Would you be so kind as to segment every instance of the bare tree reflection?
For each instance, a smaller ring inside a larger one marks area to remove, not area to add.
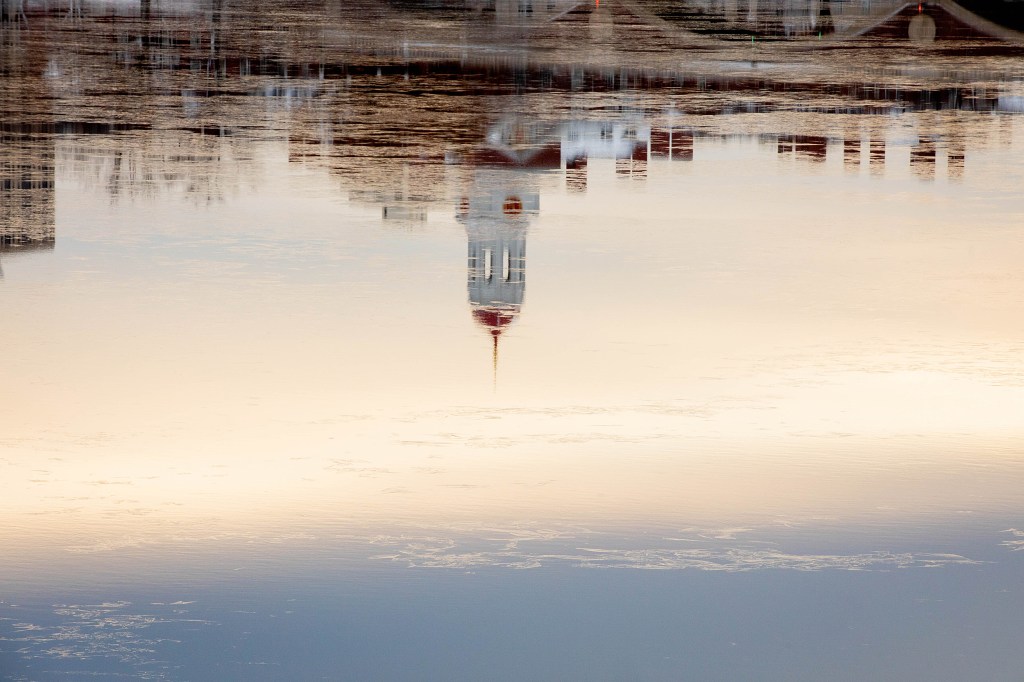
[[[53,135],[37,134],[8,126],[0,126],[0,257],[30,250],[53,249],[55,242],[55,185],[54,140]]]
[[[83,187],[107,193],[113,200],[136,200],[171,194],[202,204],[222,201],[254,181],[260,174],[251,149],[252,141],[192,133],[188,131],[151,131],[130,136],[93,139],[70,139],[57,145],[57,159],[61,176],[73,179]]]

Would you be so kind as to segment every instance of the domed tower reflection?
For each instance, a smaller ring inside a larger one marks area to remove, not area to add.
[[[467,283],[468,299],[474,321],[486,330],[492,338],[493,369],[496,377],[499,339],[520,313],[524,301],[527,229],[530,219],[539,211],[539,194],[529,181],[530,172],[518,169],[476,168],[471,191],[459,201],[456,218],[465,225],[468,239],[467,266]]]

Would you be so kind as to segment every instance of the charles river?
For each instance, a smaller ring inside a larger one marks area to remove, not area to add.
[[[1024,3],[1010,1],[756,0],[0,0],[0,679],[11,682],[80,680],[251,681],[1024,681]]]

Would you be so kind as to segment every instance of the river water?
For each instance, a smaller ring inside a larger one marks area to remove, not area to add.
[[[4,0],[0,40],[0,350],[0,678],[7,680],[1021,680],[1024,614],[1024,43],[1013,14],[950,2],[524,1],[60,2]]]

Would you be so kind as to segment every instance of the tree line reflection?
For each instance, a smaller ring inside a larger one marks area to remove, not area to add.
[[[337,0],[320,0],[309,3],[307,9],[320,18],[347,16],[346,5],[356,5],[360,14],[371,20],[386,16],[412,18],[429,12],[451,22],[493,25],[492,37],[512,38],[529,36],[523,30],[556,22],[589,24],[592,37],[617,22],[646,24],[657,29],[740,40],[754,36],[770,39],[874,36],[918,42],[985,37],[1015,40],[1024,29],[1024,20],[1012,0],[932,0],[920,3],[901,0],[644,0],[596,2],[589,0],[444,0],[426,5],[406,0],[363,0],[357,4]],[[148,19],[167,17],[204,17],[212,23],[231,22],[244,10],[266,13],[285,7],[275,0],[243,3],[236,0],[128,0],[114,3],[97,0],[0,0],[0,21],[25,24],[52,16],[80,19],[96,16]]]
[[[317,166],[340,178],[351,201],[378,205],[388,223],[419,223],[439,204],[469,226],[488,211],[519,206],[523,216],[540,209],[534,190],[519,189],[504,197],[476,190],[483,169],[507,169],[506,176],[562,172],[567,190],[585,195],[597,159],[610,160],[616,177],[644,182],[661,161],[701,164],[701,146],[722,140],[751,139],[783,158],[818,165],[837,155],[846,170],[880,175],[900,170],[890,148],[910,147],[908,167],[920,179],[962,179],[970,150],[997,147],[1007,135],[999,120],[961,114],[1016,114],[1024,109],[1018,81],[995,72],[963,78],[939,70],[927,75],[871,72],[823,80],[797,75],[540,62],[515,53],[471,54],[440,46],[424,56],[407,45],[399,50],[373,43],[327,60],[324,39],[311,37],[327,16],[346,16],[347,6],[328,0],[285,29],[294,44],[277,50],[253,33],[253,13],[224,0],[188,4],[157,2],[106,4],[3,0],[4,25],[0,30],[5,110],[0,126],[0,248],[8,252],[55,244],[55,195],[58,175],[119,199],[175,193],[199,203],[220,201],[259,173],[253,144],[286,140],[289,162]],[[958,3],[777,3],[753,1],[683,3],[688,12],[762,25],[803,17],[813,29],[827,18],[833,29],[869,26],[857,35],[895,41],[907,21],[936,22],[935,40],[946,40],[945,25],[968,26]],[[598,4],[506,2],[468,3],[480,17],[493,14],[502,21],[591,21]],[[471,256],[479,264],[503,254],[489,269],[517,271],[519,245],[504,243]],[[95,33],[91,41],[66,43],[68,15]],[[375,12],[402,17],[423,12],[400,4],[372,3]],[[892,117],[906,117],[913,131],[891,140],[889,125]],[[639,19],[652,21],[665,7],[651,0]],[[140,20],[96,23],[114,16]],[[259,5],[271,13],[279,6],[269,1]],[[455,187],[446,178],[461,175]]]
[[[320,76],[340,66],[313,68],[314,78],[276,79],[253,85],[240,78],[242,89],[199,96],[193,87],[175,94],[142,90],[149,114],[130,119],[88,120],[94,100],[87,95],[69,97],[59,113],[47,108],[61,89],[61,77],[47,77],[51,64],[38,57],[6,85],[12,104],[27,103],[21,115],[0,124],[0,195],[4,208],[1,228],[5,245],[52,241],[55,169],[115,197],[175,191],[202,201],[217,201],[254,171],[252,144],[285,136],[291,162],[318,165],[343,178],[354,200],[380,203],[387,220],[424,217],[426,205],[450,199],[438,195],[446,165],[493,166],[563,172],[570,191],[586,192],[592,159],[613,159],[617,175],[643,181],[655,159],[700,163],[694,151],[705,141],[746,136],[776,149],[779,156],[820,163],[837,154],[849,171],[865,167],[877,175],[894,169],[888,153],[887,116],[944,111],[1017,113],[1021,98],[993,86],[890,87],[868,84],[790,83],[759,78],[714,77],[577,68],[502,68],[500,63],[469,64],[459,70],[450,62],[417,62],[373,68],[347,64],[345,77]],[[918,117],[915,139],[896,143],[910,148],[909,166],[920,178],[963,177],[968,149],[998,146],[1000,133],[987,120],[958,116]],[[785,124],[771,113],[823,115],[827,123],[808,124],[812,129],[771,130]],[[533,104],[546,92],[566,94],[555,104]],[[411,173],[423,187],[411,190],[395,180]],[[589,109],[602,100],[612,103],[610,112],[594,115]],[[520,111],[533,108],[535,115],[500,116],[498,110]],[[470,96],[453,97],[453,87]]]

